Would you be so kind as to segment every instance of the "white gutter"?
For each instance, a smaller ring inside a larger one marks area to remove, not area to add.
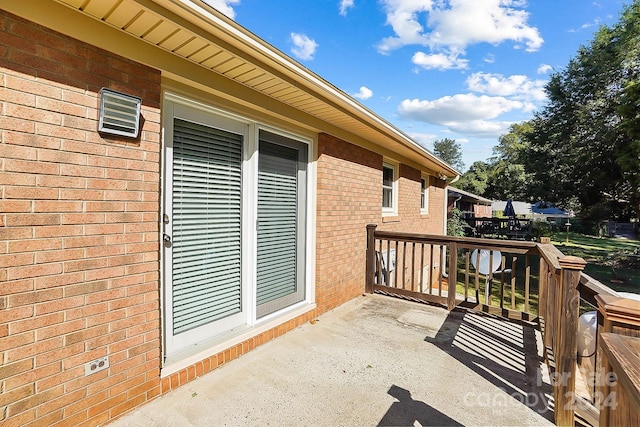
[[[258,52],[265,58],[273,62],[275,67],[288,74],[300,83],[311,83],[319,91],[327,94],[329,99],[371,125],[386,133],[397,141],[412,149],[439,166],[450,175],[454,177],[453,183],[459,178],[459,173],[452,167],[416,142],[403,132],[340,90],[264,41],[200,0],[154,0],[154,2],[170,10],[175,10],[176,5],[190,13],[192,18],[197,18],[205,24],[213,25],[251,49]]]

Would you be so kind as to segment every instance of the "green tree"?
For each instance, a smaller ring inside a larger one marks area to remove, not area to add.
[[[461,172],[464,168],[464,164],[462,160],[462,152],[461,145],[454,140],[447,138],[434,141],[434,154]]]
[[[530,188],[531,176],[527,171],[529,142],[525,136],[533,130],[530,122],[512,124],[508,133],[499,137],[499,143],[493,150],[494,155],[490,160],[490,167],[488,175],[487,184],[484,194],[487,197],[499,200],[505,200],[510,198],[514,200],[531,201]]]
[[[490,166],[488,163],[480,161],[475,161],[461,177],[459,181],[454,184],[454,186],[468,192],[478,195],[484,195],[488,184]]]
[[[611,27],[602,26],[588,46],[582,46],[564,70],[554,74],[545,88],[550,102],[531,120],[532,130],[524,136],[529,141],[527,169],[532,172],[531,187],[536,196],[567,207],[576,201],[584,215],[596,219],[603,217],[636,218],[640,209],[640,117],[637,112],[640,101],[639,77],[640,19],[640,1],[636,0],[624,9],[619,21]]]

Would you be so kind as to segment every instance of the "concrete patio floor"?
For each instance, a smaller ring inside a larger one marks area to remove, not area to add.
[[[217,369],[151,402],[110,424],[114,426],[338,426],[413,425],[475,426],[552,425],[553,413],[546,408],[550,390],[545,369],[539,354],[541,347],[539,336],[533,329],[484,315],[455,311],[450,313],[441,308],[379,295],[365,295],[321,316],[315,324],[308,323]]]

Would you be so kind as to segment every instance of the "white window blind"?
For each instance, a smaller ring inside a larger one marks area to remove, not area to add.
[[[258,190],[257,276],[257,304],[258,316],[265,315],[303,299],[303,283],[298,272],[299,260],[299,251],[302,250],[300,236],[300,201],[299,162],[300,150],[260,140],[259,155]]]
[[[239,312],[241,308],[241,235],[242,171],[242,154],[243,136],[179,119],[175,119],[174,123],[172,228],[173,284],[173,333],[177,334]]]

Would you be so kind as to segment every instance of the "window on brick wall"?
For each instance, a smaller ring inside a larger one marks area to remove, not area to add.
[[[382,203],[383,213],[394,213],[396,205],[396,166],[386,163],[383,166],[382,198]]]
[[[429,178],[422,175],[421,180],[421,191],[420,195],[421,199],[420,208],[422,214],[428,214],[429,208]]]

